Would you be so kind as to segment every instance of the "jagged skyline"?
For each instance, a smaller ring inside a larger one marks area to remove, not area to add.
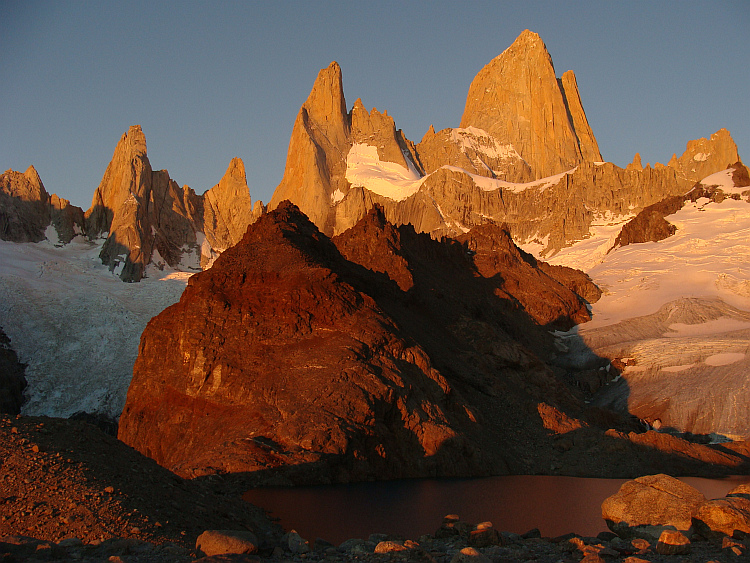
[[[87,209],[120,135],[132,124],[142,124],[149,143],[149,157],[155,169],[166,168],[173,179],[201,193],[219,182],[231,158],[238,156],[245,162],[251,196],[267,203],[282,176],[294,117],[310,91],[318,70],[336,59],[341,65],[348,108],[360,96],[366,107],[387,110],[409,139],[418,142],[431,123],[438,129],[458,126],[471,80],[479,69],[504,50],[525,27],[539,33],[553,56],[557,76],[570,69],[575,71],[586,113],[605,159],[623,167],[639,151],[644,163],[666,162],[673,152],[681,154],[687,141],[728,127],[743,156],[750,145],[750,118],[746,110],[747,74],[742,72],[750,58],[750,47],[743,38],[750,19],[750,10],[742,2],[640,4],[623,7],[582,2],[551,5],[472,3],[469,7],[438,4],[350,4],[206,5],[153,6],[133,2],[93,7],[10,2],[0,9],[8,31],[0,39],[0,70],[6,78],[0,117],[6,132],[0,139],[0,168],[22,170],[34,164],[47,189]]]

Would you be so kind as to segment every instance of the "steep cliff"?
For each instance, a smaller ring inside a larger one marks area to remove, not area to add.
[[[480,71],[471,84],[461,122],[463,128],[472,126],[486,131],[501,143],[512,145],[529,165],[536,179],[554,175],[573,168],[583,161],[602,161],[597,144],[582,107],[576,81],[572,71],[568,71],[560,81],[556,78],[552,60],[541,38],[533,32],[527,30],[520,34],[513,44]]]
[[[239,240],[247,227],[263,210],[262,205],[253,208],[247,184],[244,166],[240,158],[233,159],[219,184],[200,196],[187,186],[180,188],[165,170],[153,171],[148,158],[145,137],[140,126],[132,126],[120,139],[100,184],[94,194],[91,207],[86,213],[86,233],[91,239],[106,235],[106,241],[100,254],[103,263],[117,272],[124,281],[137,281],[143,277],[147,265],[179,267],[198,270],[211,264],[218,254]]]

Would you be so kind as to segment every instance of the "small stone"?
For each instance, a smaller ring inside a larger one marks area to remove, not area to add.
[[[18,434],[18,428],[16,427],[12,427],[11,429],[11,433],[14,434]]]
[[[491,563],[491,560],[476,549],[472,547],[465,547],[458,552],[451,560],[450,563]]]
[[[654,550],[659,554],[665,555],[686,554],[690,552],[690,540],[683,534],[676,530],[664,530],[661,534]]]
[[[72,537],[61,540],[57,545],[64,548],[76,547],[83,546],[83,541],[76,537]]]
[[[379,554],[406,551],[409,549],[399,542],[393,541],[382,541],[377,544],[375,548],[374,553]]]
[[[469,545],[475,547],[487,547],[495,545],[503,545],[502,537],[498,531],[490,526],[491,527],[478,529],[470,532],[469,539]]]
[[[107,486],[106,488],[105,486],[104,492],[111,494],[114,493],[114,487],[112,486]]]

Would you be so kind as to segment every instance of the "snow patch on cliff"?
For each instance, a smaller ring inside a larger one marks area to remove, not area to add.
[[[419,174],[407,158],[408,168],[395,163],[380,160],[377,147],[364,144],[354,144],[347,155],[347,162],[346,179],[355,187],[363,187],[374,193],[395,201],[401,201],[411,196],[418,191],[424,179]]]

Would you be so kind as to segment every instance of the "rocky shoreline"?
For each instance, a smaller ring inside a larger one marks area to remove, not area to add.
[[[1,416],[0,425],[0,561],[169,562],[280,561],[426,561],[436,563],[495,563],[519,561],[555,562],[638,562],[733,561],[750,557],[750,548],[741,524],[734,536],[685,530],[685,539],[663,535],[650,523],[646,534],[635,532],[627,540],[607,531],[591,538],[572,534],[544,539],[537,529],[522,535],[497,530],[488,522],[471,525],[453,515],[447,516],[434,534],[411,539],[376,533],[361,539],[350,539],[337,546],[317,538],[301,538],[294,530],[285,532],[261,510],[241,500],[232,483],[220,477],[183,480],[88,423],[63,419]],[[658,480],[636,488],[636,494],[657,494],[670,487]],[[743,490],[725,499],[705,503],[748,503]],[[647,496],[645,503],[653,516],[659,503]],[[664,475],[628,482],[637,484],[644,479],[672,479]],[[640,503],[630,499],[624,505],[637,507]],[[663,510],[656,517],[664,519]],[[669,500],[678,496],[668,493]]]

